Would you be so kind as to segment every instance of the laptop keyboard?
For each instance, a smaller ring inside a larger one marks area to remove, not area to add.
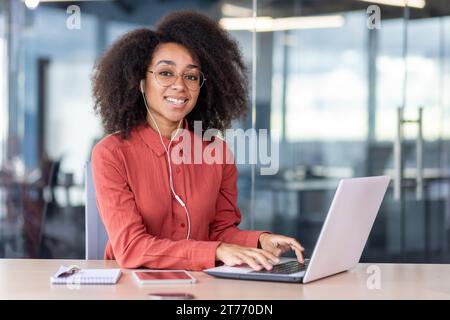
[[[306,259],[304,264],[301,264],[297,261],[291,261],[283,263],[276,265],[273,266],[272,270],[268,270],[264,269],[259,271],[252,271],[252,273],[276,274],[290,274],[305,271],[309,262],[309,259]]]

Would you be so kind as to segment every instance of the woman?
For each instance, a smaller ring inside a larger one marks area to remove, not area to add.
[[[294,249],[299,261],[303,262],[303,248],[295,239],[262,231],[243,231],[238,228],[241,218],[237,204],[237,171],[234,163],[196,164],[175,164],[169,155],[172,148],[180,145],[180,139],[175,139],[179,128],[187,129],[193,140],[199,139],[192,131],[194,121],[201,121],[204,130],[213,128],[223,130],[230,126],[231,121],[245,114],[247,93],[245,70],[237,45],[218,24],[203,15],[192,12],[179,12],[168,16],[158,25],[156,33],[146,28],[127,33],[112,46],[97,63],[93,80],[95,109],[101,116],[107,136],[96,145],[92,153],[93,173],[99,211],[109,236],[104,259],[116,259],[121,267],[128,268],[146,267],[151,268],[201,270],[222,263],[229,265],[247,264],[256,270],[266,269],[270,270],[281,254]],[[202,148],[208,147],[208,142],[201,141]]]

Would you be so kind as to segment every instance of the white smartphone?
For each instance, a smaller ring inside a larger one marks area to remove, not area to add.
[[[196,280],[191,274],[184,270],[144,270],[140,271],[133,271],[133,275],[136,281],[140,284],[178,284],[195,283]]]

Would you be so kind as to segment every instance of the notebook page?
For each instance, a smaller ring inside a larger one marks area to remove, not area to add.
[[[116,284],[121,274],[121,269],[83,269],[78,272],[72,275],[64,277],[58,277],[55,275],[50,278],[51,284]]]

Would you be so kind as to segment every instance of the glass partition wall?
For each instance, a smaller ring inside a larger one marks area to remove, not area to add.
[[[8,257],[84,258],[84,183],[83,168],[93,146],[103,135],[99,119],[92,111],[90,77],[95,60],[106,47],[127,31],[140,26],[152,27],[161,16],[175,10],[190,9],[202,12],[219,22],[239,44],[247,67],[250,91],[247,118],[233,123],[233,128],[242,129],[246,137],[244,149],[245,161],[238,162],[239,206],[243,215],[242,228],[264,229],[297,237],[306,248],[307,256],[311,253],[340,178],[388,174],[392,180],[361,260],[367,262],[448,262],[450,258],[449,246],[450,192],[450,93],[446,89],[450,82],[450,9],[445,0],[408,1],[409,6],[386,4],[377,1],[339,0],[309,1],[305,0],[153,1],[82,1],[69,8],[68,4],[43,1],[35,8],[28,7],[24,1],[0,2],[0,111],[2,115],[1,127],[0,256]]]
[[[449,261],[449,167],[448,114],[450,106],[445,88],[449,86],[448,68],[450,43],[448,39],[449,5],[439,1],[423,1],[411,7],[382,5],[374,1],[259,1],[257,10],[257,17],[272,17],[274,32],[258,32],[257,78],[262,80],[256,87],[256,119],[269,119],[273,138],[280,142],[280,171],[276,176],[268,177],[256,176],[255,202],[262,204],[255,212],[256,227],[270,228],[298,237],[306,247],[306,256],[311,253],[340,178],[387,174],[393,178],[363,255],[362,261],[431,262]],[[272,59],[272,70],[264,74],[268,68],[259,66]],[[270,51],[262,50],[268,48],[270,40],[273,44]],[[270,91],[272,96],[263,98]]]

